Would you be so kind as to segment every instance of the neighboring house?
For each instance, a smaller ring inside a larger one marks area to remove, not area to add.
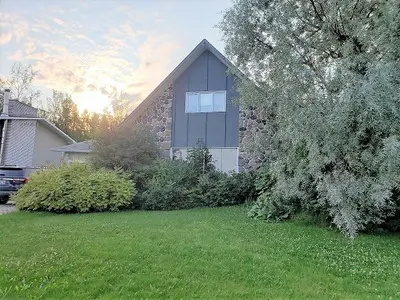
[[[82,163],[85,162],[89,161],[92,150],[93,141],[89,140],[72,144],[51,149],[51,151],[58,152],[62,154],[62,161],[68,163],[70,163],[74,161]]]
[[[51,151],[49,149],[75,143],[73,139],[45,119],[38,117],[38,110],[33,107],[15,100],[10,100],[10,92],[6,89],[4,96],[3,111],[0,116],[0,165],[16,165],[26,167],[28,173],[43,166],[52,165],[59,165],[61,161],[61,153]]]
[[[234,100],[239,96],[235,88],[236,75],[228,73],[228,68],[234,67],[223,55],[206,40],[203,40],[122,123],[126,126],[135,126],[135,124],[147,124],[155,131],[164,150],[169,152],[171,158],[180,157],[184,159],[187,154],[187,150],[197,146],[200,140],[209,149],[217,168],[226,172],[250,169],[255,167],[260,163],[243,150],[243,144],[246,139],[257,130],[257,126],[263,121],[258,119],[252,111],[243,111]]]

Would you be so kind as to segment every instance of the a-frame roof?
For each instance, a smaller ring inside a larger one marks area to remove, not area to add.
[[[208,50],[214,55],[226,66],[231,70],[234,70],[236,75],[240,76],[241,78],[243,74],[220,52],[209,42],[204,38],[185,58],[155,89],[138,105],[130,115],[126,117],[122,124],[128,121],[132,122],[143,113],[151,104],[153,99],[155,99],[163,94],[166,89],[189,68],[190,65],[203,53]]]

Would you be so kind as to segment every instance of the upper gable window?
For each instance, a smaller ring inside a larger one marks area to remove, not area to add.
[[[192,113],[213,112],[226,112],[226,91],[215,91],[213,92],[207,91],[203,92],[186,92],[185,111],[187,113]]]

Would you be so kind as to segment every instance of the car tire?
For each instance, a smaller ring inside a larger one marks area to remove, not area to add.
[[[0,204],[6,204],[9,200],[9,196],[4,196],[0,197]]]

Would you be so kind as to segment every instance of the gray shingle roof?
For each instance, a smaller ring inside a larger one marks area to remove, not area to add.
[[[63,146],[56,148],[52,148],[51,151],[59,152],[76,153],[88,153],[92,152],[92,148],[93,142],[92,140],[87,140],[89,141],[85,141],[76,143],[69,145]]]

